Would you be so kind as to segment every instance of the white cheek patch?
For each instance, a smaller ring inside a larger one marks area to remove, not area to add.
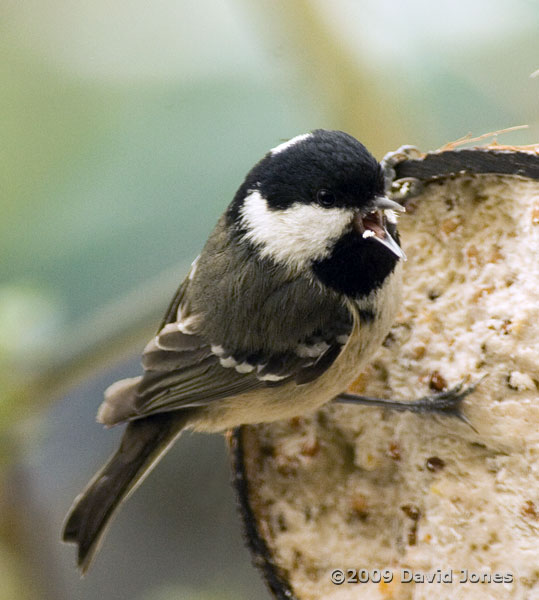
[[[310,132],[306,134],[302,134],[295,137],[287,141],[282,143],[274,148],[270,151],[271,155],[275,155],[286,150],[292,146],[313,136]]]
[[[262,256],[293,268],[301,269],[314,260],[319,260],[329,256],[334,242],[350,228],[353,216],[353,210],[344,208],[325,208],[312,204],[295,203],[285,210],[270,210],[264,197],[257,191],[252,191],[244,200],[240,213],[243,227],[246,231],[245,238],[258,247]]]

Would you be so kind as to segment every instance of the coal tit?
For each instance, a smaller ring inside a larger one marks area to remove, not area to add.
[[[249,173],[216,226],[169,307],[155,337],[147,345],[142,356],[143,375],[114,383],[107,389],[97,419],[107,426],[128,422],[120,447],[77,499],[66,520],[63,541],[78,543],[78,564],[85,571],[112,514],[185,428],[214,433],[240,425],[290,418],[314,410],[346,390],[387,335],[398,308],[403,252],[400,246],[395,212],[403,208],[385,196],[384,170],[362,144],[345,132],[317,130],[284,142],[269,152]]]

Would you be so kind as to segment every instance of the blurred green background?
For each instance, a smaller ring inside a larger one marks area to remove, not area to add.
[[[270,148],[299,133],[319,127],[344,129],[362,140],[377,157],[406,143],[430,150],[471,132],[475,135],[525,123],[530,128],[503,135],[501,143],[539,142],[539,77],[529,77],[539,66],[539,4],[533,0],[470,0],[466,3],[382,0],[221,0],[130,0],[4,0],[0,4],[0,254],[0,599],[28,599],[239,600],[269,597],[242,544],[241,529],[229,484],[226,451],[221,436],[185,435],[117,518],[89,575],[81,581],[74,567],[74,548],[59,543],[62,520],[72,500],[116,444],[120,430],[105,431],[93,421],[105,387],[119,377],[137,374],[139,353],[193,258],[250,167]]]

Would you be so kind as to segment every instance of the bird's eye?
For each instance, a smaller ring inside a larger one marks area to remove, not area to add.
[[[317,192],[317,200],[320,205],[326,208],[333,207],[336,203],[336,197],[334,193],[330,190],[322,189]]]

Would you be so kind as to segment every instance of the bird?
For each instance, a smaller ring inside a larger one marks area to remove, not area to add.
[[[344,394],[388,334],[401,302],[403,252],[397,228],[397,214],[405,209],[387,195],[383,167],[360,142],[346,132],[318,129],[276,145],[250,170],[218,222],[170,304],[155,336],[149,341],[142,354],[143,375],[115,382],[107,389],[96,420],[108,427],[127,424],[118,449],[75,501],[65,521],[62,540],[78,545],[77,563],[83,573],[87,571],[113,515],[185,429],[213,433],[243,425],[287,419],[312,412],[328,402]]]

